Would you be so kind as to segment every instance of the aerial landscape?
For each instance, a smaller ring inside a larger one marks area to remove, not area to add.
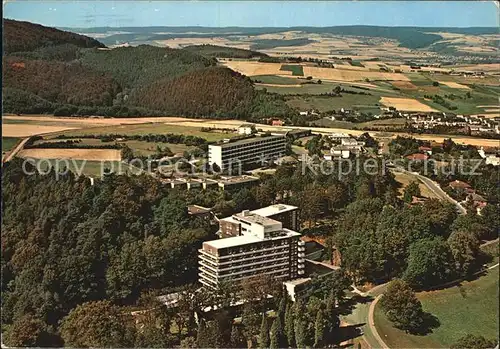
[[[245,348],[423,348],[484,349],[498,347],[499,319],[500,139],[500,37],[497,1],[301,1],[285,2],[263,1],[40,1],[4,3],[2,87],[2,347]]]

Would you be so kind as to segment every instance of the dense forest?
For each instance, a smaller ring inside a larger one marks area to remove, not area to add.
[[[252,51],[221,48],[214,46],[196,46],[186,49],[172,49],[143,45],[136,47],[123,47],[110,50],[94,40],[83,36],[27,23],[9,20],[4,23],[7,33],[5,39],[9,48],[9,40],[17,40],[19,36],[26,42],[18,53],[13,49],[8,50],[3,67],[4,112],[19,113],[53,113],[60,116],[74,116],[96,115],[124,117],[174,115],[202,117],[251,119],[273,117],[289,118],[295,114],[280,96],[255,90],[251,80],[226,68],[216,68],[216,56],[222,53],[227,56],[255,55],[264,56]],[[31,36],[40,39],[43,45],[30,45]],[[29,29],[21,32],[25,26]]]
[[[112,105],[114,96],[120,91],[119,85],[107,74],[98,73],[84,67],[78,63],[71,63],[37,60],[31,60],[14,57],[5,57],[3,67],[3,86],[11,89],[15,89],[34,94],[43,99],[57,103],[78,105],[99,106]]]
[[[197,45],[188,46],[182,49],[185,51],[196,53],[204,56],[222,58],[236,58],[245,59],[267,57],[269,56],[267,54],[256,51],[249,50],[231,47],[227,47],[207,44]]]
[[[15,52],[32,51],[38,48],[49,46],[54,46],[66,44],[71,44],[81,48],[102,47],[106,47],[97,40],[70,32],[62,31],[57,29],[28,22],[18,21],[8,19],[4,19],[3,24],[4,54],[9,54]]]

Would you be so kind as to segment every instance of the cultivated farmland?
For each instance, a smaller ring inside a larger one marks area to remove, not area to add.
[[[67,159],[82,160],[105,161],[120,161],[121,159],[120,151],[115,149],[38,149],[35,148],[31,149],[25,149],[19,152],[18,156],[22,158],[49,159]]]
[[[393,107],[398,110],[405,111],[414,111],[429,112],[438,111],[435,109],[430,107],[415,99],[406,98],[381,97],[380,103],[388,107]]]

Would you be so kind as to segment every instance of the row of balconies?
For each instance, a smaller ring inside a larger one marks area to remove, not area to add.
[[[285,255],[281,258],[277,258],[270,261],[268,260],[270,259],[264,260],[256,261],[252,263],[245,262],[237,263],[233,263],[223,268],[222,269],[220,265],[213,266],[215,265],[210,265],[205,262],[202,260],[199,262],[201,265],[211,269],[218,273],[220,273],[231,270],[235,270],[242,269],[242,267],[246,268],[257,265],[268,265],[266,264],[272,265],[276,264],[277,261],[287,261],[289,258],[289,256]]]
[[[210,257],[205,256],[204,254],[200,254],[199,257],[204,260],[214,265],[225,265],[240,261],[250,261],[250,260],[266,258],[283,255],[286,254],[287,256],[289,255],[289,251],[278,251],[280,252],[270,253],[260,253],[248,256],[240,256],[240,258],[237,257],[224,259],[221,261],[217,261],[217,259],[214,259]]]

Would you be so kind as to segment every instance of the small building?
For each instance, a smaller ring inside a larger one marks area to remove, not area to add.
[[[306,294],[309,288],[311,280],[313,279],[309,278],[299,278],[297,279],[283,282],[285,288],[292,301],[294,302],[304,294]]]
[[[218,185],[221,190],[234,190],[239,189],[245,187],[250,187],[259,183],[259,178],[253,176],[243,175],[241,176],[234,176],[222,177],[218,181]]]
[[[432,149],[431,147],[421,146],[420,145],[419,150],[420,152],[425,154],[432,155]]]
[[[406,159],[414,161],[423,161],[428,159],[429,157],[429,155],[420,153],[416,153],[406,156]]]
[[[273,121],[272,119],[271,125],[274,126],[282,126],[284,125],[284,121],[279,119],[274,119]]]
[[[471,189],[471,187],[468,183],[458,180],[454,180],[456,181],[453,181],[448,184],[452,189],[457,190],[464,189],[462,190],[467,190]]]
[[[188,212],[188,214],[193,217],[199,217],[203,219],[208,221],[211,219],[212,209],[197,205],[189,205],[187,206]]]
[[[243,124],[238,127],[238,133],[241,134],[250,135],[256,132],[256,129],[254,124]]]

